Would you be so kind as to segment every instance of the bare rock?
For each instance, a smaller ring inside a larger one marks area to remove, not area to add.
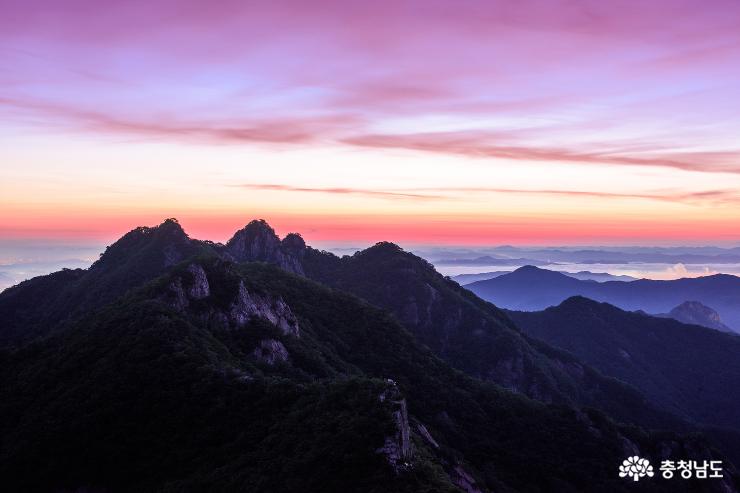
[[[191,264],[188,266],[188,270],[193,276],[193,283],[188,292],[191,299],[202,299],[208,297],[210,294],[210,288],[206,273],[203,268],[203,267],[198,264]]]
[[[300,336],[300,329],[296,318],[289,307],[282,298],[263,295],[249,292],[242,281],[240,281],[238,294],[236,299],[232,305],[230,312],[230,319],[234,321],[238,327],[246,324],[254,317],[260,317],[269,321],[279,328],[284,335]]]
[[[395,383],[390,383],[391,387],[379,395],[379,399],[383,402],[388,402],[393,408],[393,415],[396,426],[395,434],[386,437],[383,446],[376,451],[383,454],[396,473],[400,472],[411,467],[411,461],[413,458],[413,450],[411,445],[407,406],[406,401],[395,386]]]
[[[476,484],[476,481],[473,477],[462,465],[458,464],[451,471],[450,477],[454,484],[467,493],[484,493]]]
[[[231,258],[238,262],[253,261],[272,263],[287,271],[303,275],[302,259],[305,253],[306,245],[300,235],[293,233],[289,234],[281,241],[272,228],[263,220],[256,220],[250,222],[246,227],[236,233],[226,244],[225,253]]]
[[[417,429],[419,433],[425,441],[431,445],[436,449],[440,448],[438,443],[434,439],[429,432],[425,425],[418,423],[417,425]]]
[[[260,342],[258,346],[254,351],[254,356],[260,361],[272,366],[278,363],[287,362],[289,359],[289,354],[287,348],[280,341],[273,339],[265,339]]]

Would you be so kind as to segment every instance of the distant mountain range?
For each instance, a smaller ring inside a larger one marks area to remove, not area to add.
[[[615,281],[599,282],[578,280],[561,273],[530,266],[525,266],[505,275],[469,284],[465,287],[484,299],[502,307],[514,310],[534,311],[557,305],[572,296],[582,296],[599,301],[605,301],[626,310],[642,310],[649,313],[666,313],[686,301],[697,301],[716,310],[725,324],[734,330],[740,329],[740,278],[732,275],[720,274],[702,277],[662,281],[644,279],[628,282]]]
[[[547,265],[551,263],[547,261],[541,261],[529,258],[519,258],[497,257],[487,255],[474,258],[450,258],[435,260],[433,264],[440,265],[457,265],[480,266],[520,266],[525,264],[536,265]]]
[[[560,271],[567,276],[582,280],[591,280],[599,282],[614,281],[630,281],[637,279],[626,275],[616,275],[605,273],[585,271],[581,271],[573,273]],[[514,271],[496,271],[471,274],[462,274],[450,277],[461,285],[466,285],[477,281],[486,280],[513,272]]]
[[[426,258],[430,258],[436,265],[543,265],[559,263],[586,264],[628,264],[632,263],[643,264],[691,264],[698,265],[725,264],[740,264],[740,247],[732,248],[704,247],[612,247],[574,248],[530,248],[506,246],[492,248],[464,250],[460,249],[420,251]]]
[[[309,247],[297,233],[280,239],[265,221],[252,221],[224,244],[191,239],[172,218],[158,226],[136,228],[111,245],[89,269],[64,270],[23,282],[0,293],[0,481],[6,491],[204,491],[357,492],[634,491],[634,485],[617,477],[616,467],[627,455],[725,461],[725,479],[701,484],[701,491],[740,492],[740,479],[730,460],[740,460],[738,427],[718,431],[707,427],[724,424],[735,407],[711,411],[733,395],[710,383],[694,391],[711,393],[704,410],[674,396],[672,388],[654,398],[642,393],[653,388],[620,380],[581,357],[522,331],[506,313],[436,272],[433,265],[389,242],[343,257]],[[720,381],[733,386],[739,372],[729,358],[740,353],[733,343],[726,343],[715,361],[703,348],[686,357],[684,345],[669,345],[667,358],[693,377],[685,385],[713,378],[719,364],[727,367]],[[733,336],[664,319],[628,313],[648,332],[655,323],[714,334],[707,341]],[[693,483],[652,482],[651,492],[695,491]],[[585,317],[594,309],[588,303],[574,311]],[[658,374],[649,384],[663,382]]]

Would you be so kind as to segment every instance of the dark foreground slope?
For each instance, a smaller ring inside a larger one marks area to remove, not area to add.
[[[510,312],[511,316],[522,329],[534,336],[572,353],[585,362],[606,374],[627,382],[642,390],[645,396],[662,407],[700,423],[740,429],[740,400],[732,390],[740,387],[740,336],[693,325],[686,325],[672,319],[654,317],[639,313],[627,312],[608,304],[596,302],[582,297],[573,297],[558,306],[539,312]]]
[[[163,277],[29,345],[3,352],[0,379],[0,483],[5,491],[453,491],[457,486],[473,491],[737,491],[735,480],[693,482],[670,482],[656,478],[636,484],[617,478],[616,467],[626,455],[639,454],[655,460],[671,456],[703,460],[716,456],[701,439],[619,426],[600,413],[545,405],[462,375],[420,346],[409,333],[386,314],[356,298],[264,264],[235,264],[213,257],[201,257],[169,269]]]

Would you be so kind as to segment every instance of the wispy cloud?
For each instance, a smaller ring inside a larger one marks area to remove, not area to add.
[[[350,127],[358,122],[358,117],[347,114],[337,114],[300,117],[263,117],[222,119],[215,121],[180,121],[175,116],[164,116],[157,120],[105,113],[62,104],[40,101],[4,98],[0,98],[0,108],[5,107],[32,114],[54,115],[57,119],[85,130],[101,134],[130,135],[159,139],[164,138],[199,142],[220,143],[242,143],[259,142],[268,143],[299,144],[311,142],[334,129]]]
[[[584,191],[560,189],[524,189],[485,187],[427,187],[392,189],[372,189],[345,187],[308,187],[283,184],[252,184],[238,184],[237,187],[251,190],[348,195],[358,195],[377,198],[394,199],[446,200],[455,199],[471,194],[503,194],[584,197],[589,197],[603,199],[633,199],[652,200],[683,203],[740,203],[740,193],[736,190],[708,190],[696,192],[682,192],[674,190],[664,190],[637,192]]]
[[[546,127],[539,129],[511,129],[492,132],[475,130],[450,132],[433,132],[408,134],[375,134],[363,133],[368,121],[358,114],[348,112],[289,117],[268,117],[260,116],[210,120],[179,121],[175,116],[165,116],[157,120],[112,114],[52,102],[4,97],[0,99],[0,108],[33,115],[54,115],[57,120],[75,125],[79,129],[103,134],[128,135],[157,139],[161,138],[219,144],[265,143],[294,145],[321,142],[336,142],[356,147],[387,149],[403,149],[426,152],[458,155],[474,158],[492,158],[522,161],[535,161],[563,163],[666,167],[689,171],[720,173],[740,173],[740,150],[718,150],[698,152],[680,152],[662,144],[652,144],[643,142],[621,143],[622,148],[604,143],[601,151],[598,144],[583,144],[578,148],[537,146],[525,142],[555,129]]]
[[[410,191],[391,191],[341,187],[305,187],[280,184],[241,184],[237,187],[253,190],[260,190],[290,192],[311,193],[315,193],[337,195],[357,195],[387,199],[419,199],[423,200],[450,199],[443,195],[435,195]]]
[[[699,0],[624,1],[620,2],[552,0],[450,2],[441,0],[399,2],[384,0],[369,3],[326,1],[245,2],[226,0],[216,10],[206,1],[113,2],[40,0],[36,2],[10,2],[0,18],[0,47],[28,55],[0,61],[0,78],[5,84],[3,106],[35,112],[42,124],[66,127],[94,134],[134,135],[152,139],[231,144],[267,143],[293,145],[324,143],[381,149],[410,149],[472,157],[633,166],[657,166],[699,172],[740,172],[739,152],[716,143],[718,134],[728,143],[738,133],[736,113],[716,114],[738,99],[739,70],[731,63],[740,52],[737,30],[740,14],[737,1],[716,0],[712,9]],[[614,153],[588,144],[613,139],[651,140],[657,132],[673,133],[672,149],[688,146],[709,152],[683,154],[657,144],[643,153]],[[550,122],[553,134],[491,139],[489,133]],[[709,94],[702,102],[662,101],[662,96],[695,90]],[[599,126],[607,119],[619,120],[619,126],[606,139]],[[675,122],[689,113],[694,121],[691,127]],[[574,122],[582,122],[580,131],[564,130]],[[442,120],[452,132],[436,132]],[[691,76],[676,78],[676,69]],[[627,115],[619,111],[632,104]],[[474,126],[476,135],[464,134]]]
[[[380,148],[394,148],[460,155],[477,158],[496,158],[518,160],[617,165],[669,167],[688,171],[740,173],[740,152],[694,152],[683,155],[679,152],[653,153],[649,156],[620,155],[612,152],[603,152],[555,147],[545,147],[518,145],[510,145],[505,142],[497,143],[498,135],[490,136],[480,132],[452,132],[448,133],[388,134],[372,134],[346,138],[342,141],[350,145]],[[733,163],[728,165],[716,163],[718,158],[732,159]]]

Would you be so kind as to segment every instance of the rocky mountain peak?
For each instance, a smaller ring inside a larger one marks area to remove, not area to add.
[[[404,252],[402,248],[398,245],[394,243],[386,241],[382,241],[377,243],[371,247],[367,249],[360,253],[380,254],[383,253],[387,253],[391,254]]]
[[[272,263],[277,265],[284,269],[294,273],[303,274],[301,259],[306,247],[302,237],[294,233],[289,234],[281,241],[271,226],[263,219],[251,221],[246,227],[236,232],[232,238],[227,242],[225,250],[232,259],[238,262],[251,261],[258,261]]]
[[[135,262],[139,265],[143,262],[165,266],[173,265],[183,259],[191,248],[193,243],[183,229],[177,220],[170,217],[157,226],[151,227],[138,227],[130,231],[107,248],[98,261],[90,269],[94,271],[106,267],[125,264],[129,262]]]
[[[151,229],[156,233],[162,235],[170,235],[187,238],[187,235],[180,224],[176,218],[167,218],[159,225]]]
[[[306,244],[301,235],[296,233],[290,233],[282,240],[281,244],[284,250],[296,253],[302,252],[306,248]]]
[[[280,240],[274,231],[264,219],[253,220],[242,229],[236,232],[232,238],[228,241],[226,246],[228,251],[237,260],[266,260],[272,257],[280,245]]]
[[[698,325],[722,331],[731,332],[733,331],[723,323],[719,314],[713,309],[705,305],[698,301],[685,301],[671,310],[666,316],[675,319],[684,323]]]

